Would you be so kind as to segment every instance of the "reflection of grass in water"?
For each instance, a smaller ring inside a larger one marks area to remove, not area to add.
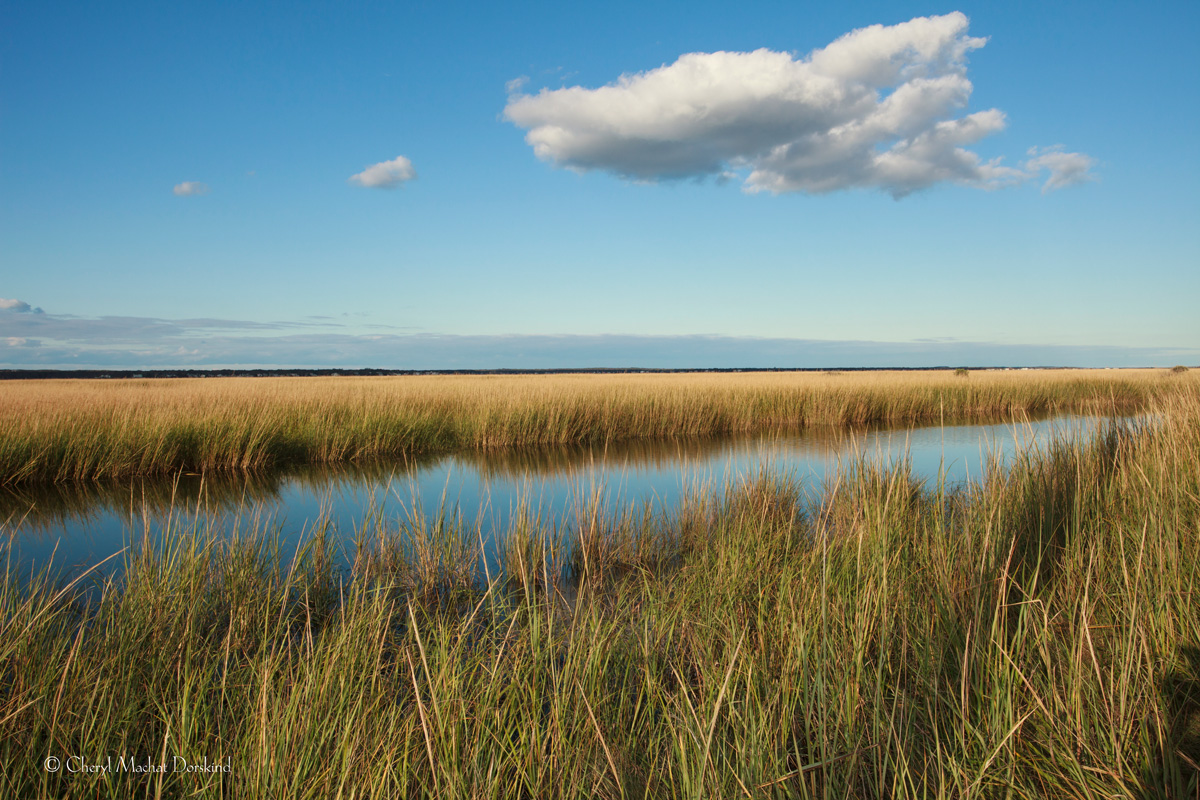
[[[475,559],[474,531],[451,513],[368,519],[360,530],[351,574],[338,573],[326,527],[292,553],[261,527],[217,539],[200,528],[171,530],[161,549],[130,552],[122,581],[91,606],[71,602],[75,589],[0,577],[0,742],[6,766],[0,785],[7,796],[336,796],[338,792],[391,797],[1027,797],[1195,797],[1200,578],[1200,392],[1159,404],[1157,425],[1133,432],[1119,427],[1023,453],[1009,470],[953,493],[920,487],[906,464],[848,463],[809,497],[793,481],[765,474],[696,490],[677,513],[646,519],[634,508],[613,550],[593,536],[603,521],[586,493],[565,544],[593,546],[576,592],[509,582],[502,574],[483,587],[461,580],[450,561]],[[73,754],[229,763],[229,773],[47,773],[44,760]],[[397,527],[425,531],[411,549]]]
[[[774,427],[907,422],[1061,410],[1088,410],[1101,413],[1128,410],[1165,391],[1194,385],[1191,375],[1174,376],[1158,371],[1059,371],[978,372],[965,382],[946,372],[914,373],[699,375],[585,375],[453,377],[228,379],[136,381],[7,381],[0,438],[0,483],[12,484],[228,470],[260,470],[293,463],[338,463],[452,450],[609,442],[670,436],[699,437],[766,430]]]
[[[171,513],[194,513],[197,508],[207,508],[217,512],[226,512],[268,503],[278,497],[284,477],[271,472],[205,475],[178,475],[170,479],[146,478],[123,481],[98,481],[12,486],[0,490],[0,516],[14,520],[23,518],[22,529],[34,533],[55,533],[68,524],[93,520],[103,513],[115,513],[136,522],[148,516],[159,520]]]
[[[515,447],[496,450],[463,451],[455,456],[457,460],[470,466],[485,478],[517,481],[533,476],[546,478],[565,477],[588,473],[595,469],[676,469],[688,464],[700,464],[731,452],[773,449],[773,443],[784,442],[791,452],[807,452],[827,456],[838,451],[848,441],[873,431],[908,430],[908,426],[873,425],[840,427],[820,426],[806,428],[782,427],[756,434],[657,439],[639,439],[599,444],[544,447]]]
[[[278,503],[285,488],[298,487],[312,495],[338,494],[362,488],[400,482],[441,461],[443,456],[427,455],[395,460],[378,459],[346,464],[322,465],[294,465],[272,470],[177,474],[173,476],[0,486],[0,521],[8,520],[11,531],[18,527],[32,535],[60,533],[66,525],[93,521],[105,512],[137,520],[146,515],[159,519],[180,508],[201,508],[213,513],[227,513],[253,506]],[[595,468],[644,469],[675,469],[705,462],[725,453],[771,451],[782,441],[790,453],[808,453],[821,458],[832,458],[848,444],[862,441],[868,435],[910,430],[909,426],[876,425],[847,427],[817,426],[801,430],[782,429],[755,435],[620,441],[599,445],[571,445],[462,451],[453,458],[487,479],[519,482],[532,477],[552,478],[586,474]],[[1009,422],[1012,418],[992,417],[976,420],[975,424]],[[1051,416],[1045,413],[1028,418],[1034,420]]]
[[[431,461],[425,458],[397,462],[348,465],[296,465],[279,470],[216,472],[205,475],[182,474],[167,478],[156,477],[40,484],[24,484],[0,488],[0,520],[7,519],[12,530],[19,526],[35,534],[44,532],[55,533],[66,525],[91,520],[103,513],[114,513],[137,520],[145,516],[160,520],[173,511],[202,509],[212,513],[227,513],[252,507],[278,503],[285,488],[298,486],[315,495],[335,495],[367,485],[386,484],[391,478],[401,478]]]

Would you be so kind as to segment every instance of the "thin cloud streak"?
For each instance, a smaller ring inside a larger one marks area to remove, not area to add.
[[[705,336],[459,336],[428,334],[376,334],[312,333],[268,336],[181,336],[109,343],[40,342],[40,347],[11,346],[0,349],[0,364],[8,368],[33,367],[150,368],[257,367],[297,368],[314,367],[425,369],[663,368],[667,369],[988,366],[1148,366],[1200,361],[1200,351],[1188,349],[1022,345],[987,342],[890,342],[775,339]]]
[[[42,367],[91,368],[318,367],[420,369],[664,368],[668,369],[983,366],[1142,366],[1200,362],[1200,349],[1190,348],[1043,345],[961,341],[947,338],[894,342],[691,335],[657,336],[619,334],[597,335],[448,335],[388,325],[338,322],[333,319],[264,322],[207,318],[171,319],[125,316],[84,317],[46,313],[19,299],[0,302],[0,368]]]
[[[345,330],[349,325],[333,317],[271,321],[267,322],[213,318],[166,319],[153,317],[117,316],[88,317],[65,314],[49,314],[22,301],[0,299],[0,336],[12,339],[38,339],[89,350],[99,347],[124,346],[151,347],[159,342],[177,342],[238,334],[249,339],[303,330]],[[370,326],[394,332],[408,330],[400,326],[374,323]]]

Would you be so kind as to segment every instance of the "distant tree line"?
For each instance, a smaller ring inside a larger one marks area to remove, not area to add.
[[[811,372],[931,371],[952,371],[962,375],[965,369],[946,366],[928,367],[778,367],[714,368],[654,368],[632,367],[519,369],[382,369],[378,368],[246,369],[160,369],[138,370],[94,369],[0,369],[0,380],[63,379],[197,378],[216,377],[286,377],[440,375],[546,375],[569,374],[646,374]],[[994,366],[973,368],[979,370],[1040,369],[1071,369],[1057,366],[1021,367]]]

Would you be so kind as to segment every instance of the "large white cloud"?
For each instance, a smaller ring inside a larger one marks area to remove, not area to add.
[[[415,178],[416,174],[410,159],[403,156],[399,156],[391,160],[378,163],[368,167],[361,172],[350,177],[349,182],[370,188],[394,188]]]
[[[942,181],[992,188],[1028,179],[1032,171],[1049,170],[1055,186],[1081,181],[1093,162],[1086,155],[1057,152],[1054,164],[1046,155],[1028,160],[1023,170],[983,159],[966,147],[1004,128],[1005,115],[996,108],[955,117],[966,105],[973,88],[966,76],[966,54],[983,46],[987,40],[967,35],[968,17],[956,12],[944,16],[918,18],[893,26],[876,25],[854,31],[804,57],[774,51],[690,53],[661,68],[630,75],[595,90],[576,86],[530,94],[511,93],[505,111],[506,118],[527,131],[526,140],[540,159],[572,170],[601,170],[644,181],[740,173],[747,191],[820,193],[855,187],[880,188],[898,197]],[[1081,172],[1063,172],[1068,156]]]

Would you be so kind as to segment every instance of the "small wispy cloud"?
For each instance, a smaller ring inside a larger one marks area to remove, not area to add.
[[[520,91],[529,81],[529,77],[524,74],[506,82],[505,86],[507,94],[512,94]]]
[[[369,166],[361,172],[350,177],[349,182],[368,188],[393,189],[417,177],[411,161],[406,156],[399,156],[391,160],[382,162]]]
[[[206,183],[195,181],[184,181],[174,186],[173,191],[174,195],[180,197],[197,196],[206,194],[210,191],[210,187]]]
[[[18,313],[44,314],[43,309],[39,307],[34,307],[24,301],[17,299],[0,298],[0,311],[6,311]]]
[[[1031,173],[1050,172],[1042,188],[1043,193],[1078,184],[1097,180],[1090,170],[1095,166],[1095,159],[1082,153],[1066,152],[1061,144],[1045,148],[1032,147],[1027,154],[1032,157],[1023,164],[1024,168]]]

